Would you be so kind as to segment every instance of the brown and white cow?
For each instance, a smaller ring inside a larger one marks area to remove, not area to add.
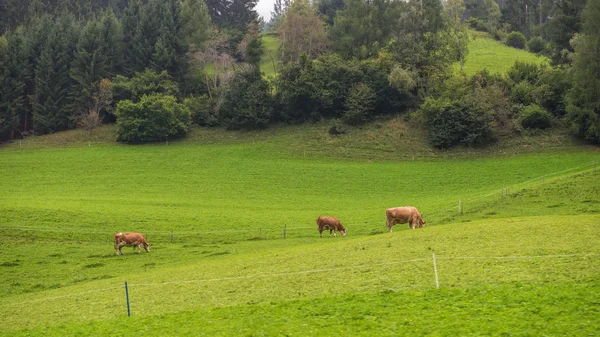
[[[415,227],[422,228],[427,223],[423,219],[416,207],[409,206],[402,207],[390,208],[386,210],[386,224],[390,232],[392,232],[392,227],[396,224],[402,224],[408,222],[411,229],[414,229]]]
[[[336,236],[336,231],[340,232],[342,236],[346,236],[346,229],[337,218],[326,216],[320,216],[315,220],[318,226],[318,230],[321,238],[323,230],[330,229],[330,238],[333,231],[334,238]]]
[[[133,246],[134,252],[137,245],[138,250],[139,254],[141,250],[142,245],[147,252],[151,251],[150,250],[150,244],[146,240],[144,236],[140,233],[134,232],[126,232],[128,233],[119,232],[114,234],[116,255],[124,255],[121,249],[124,246]]]

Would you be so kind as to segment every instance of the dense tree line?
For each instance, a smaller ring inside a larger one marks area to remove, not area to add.
[[[432,144],[438,147],[485,144],[507,134],[535,128],[547,128],[564,119],[576,134],[593,141],[600,141],[597,52],[599,12],[591,0],[445,0],[333,0],[276,0],[270,23],[261,22],[254,10],[256,0],[0,0],[0,140],[83,127],[90,128],[102,122],[117,122],[119,141],[136,142],[163,140],[184,135],[192,122],[204,126],[221,126],[231,129],[263,128],[272,123],[302,123],[332,118],[351,125],[366,123],[375,118],[420,109],[416,115],[430,131]],[[472,76],[453,76],[452,63],[463,64],[468,51],[469,27],[486,32],[511,46],[551,56],[554,68],[517,63],[505,78],[484,72]],[[263,49],[260,26],[278,35],[281,44],[278,55],[270,55],[277,71],[273,78],[265,79],[260,68]]]

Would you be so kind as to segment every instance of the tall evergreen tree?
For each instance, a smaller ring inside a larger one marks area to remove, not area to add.
[[[576,39],[575,46],[575,52],[573,58],[573,88],[569,95],[570,104],[567,108],[568,113],[567,117],[576,133],[581,136],[596,143],[600,143],[600,30],[600,1],[588,1],[583,13],[583,27],[582,34]]]
[[[33,115],[34,119],[33,130],[37,133],[45,133],[69,129],[73,124],[73,117],[70,113],[68,94],[74,82],[69,75],[69,68],[74,53],[78,30],[72,17],[68,15],[61,15],[54,23],[42,48],[35,72],[35,93],[33,99]]]
[[[0,47],[0,139],[4,138],[13,139],[20,130],[21,119],[26,118],[27,114],[26,85],[30,77],[30,70],[28,54],[29,52],[27,43],[22,29],[18,29],[14,32],[7,34],[6,39],[0,38],[0,46],[4,40],[6,45]]]
[[[107,53],[109,46],[104,44],[102,33],[102,23],[95,20],[90,20],[84,27],[77,43],[73,60],[71,64],[69,73],[71,78],[74,82],[70,94],[70,115],[77,118],[86,114],[94,96],[97,96],[97,85],[102,78],[107,76],[109,72],[109,67]]]
[[[547,38],[550,39],[550,45],[552,52],[552,60],[554,64],[563,64],[571,62],[568,54],[574,52],[570,42],[574,35],[581,30],[582,17],[581,14],[585,6],[587,0],[563,0],[561,1],[556,1],[550,13],[550,18],[544,26],[544,31]]]
[[[212,30],[208,9],[204,0],[184,0],[182,4],[181,16],[183,33],[186,40],[191,50],[200,50],[204,48],[206,43],[210,37]]]
[[[114,76],[123,72],[124,64],[124,39],[122,25],[111,8],[107,9],[101,18],[101,43],[105,46],[104,50],[107,60],[107,76]]]
[[[187,54],[188,49],[185,40],[182,22],[181,9],[178,0],[163,0],[158,6],[157,26],[159,31],[151,58],[152,67],[158,72],[165,70],[172,76],[179,80],[184,75],[188,65]]]

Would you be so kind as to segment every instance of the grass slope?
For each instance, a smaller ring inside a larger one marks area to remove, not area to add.
[[[526,51],[506,46],[500,42],[488,37],[486,33],[471,31],[471,38],[468,45],[469,52],[466,58],[463,70],[466,75],[471,75],[486,68],[491,73],[505,74],[508,69],[517,61],[537,64],[548,63],[548,59]],[[454,67],[455,72],[460,72],[460,66],[457,62]]]
[[[264,49],[263,55],[261,59],[260,68],[262,73],[264,77],[274,77],[276,74],[276,68],[275,68],[278,63],[279,55],[279,46],[280,44],[278,36],[273,34],[265,34],[261,36]]]
[[[0,151],[0,180],[4,193],[0,198],[0,284],[1,335],[126,335],[132,331],[153,335],[262,335],[330,335],[336,332],[354,335],[410,334],[427,335],[493,334],[498,331],[517,335],[538,334],[565,335],[598,331],[596,302],[585,294],[598,294],[600,174],[591,163],[600,159],[600,153],[591,147],[537,152],[545,141],[520,139],[525,144],[539,144],[522,152],[521,146],[504,147],[506,154],[489,155],[487,150],[468,149],[457,152],[427,152],[413,160],[406,144],[416,140],[385,135],[404,123],[394,120],[356,130],[340,137],[327,136],[325,125],[277,128],[261,133],[220,133],[198,128],[188,139],[166,145],[117,146],[103,134],[85,135],[74,133],[35,138],[21,147],[15,143]],[[392,235],[385,233],[383,209],[406,204],[418,205],[429,225],[413,232],[399,224]],[[136,230],[147,233],[153,252],[115,257],[111,240],[113,231]],[[340,217],[350,231],[346,238],[319,239],[314,219],[323,213]],[[129,281],[134,319],[124,320],[123,281]],[[436,252],[441,289],[435,289],[431,251]],[[465,214],[455,214],[458,199],[463,201]],[[98,142],[86,147],[85,137],[98,137]],[[508,185],[511,194],[503,196],[502,189]],[[559,315],[568,321],[552,321]],[[285,223],[287,238],[282,238]]]
[[[451,335],[462,332],[508,331],[518,335],[509,322],[516,322],[515,316],[525,317],[531,333],[544,331],[554,335],[581,326],[591,332],[600,327],[593,314],[599,308],[585,293],[598,292],[600,239],[597,235],[597,216],[549,216],[499,220],[486,220],[463,224],[429,227],[425,230],[409,231],[345,240],[327,240],[303,246],[207,259],[187,265],[120,275],[115,279],[92,281],[80,286],[5,298],[0,316],[7,330],[26,328],[24,334],[64,335],[72,329],[97,331],[96,326],[107,328],[125,314],[122,281],[129,281],[133,315],[156,334],[177,330],[180,312],[190,320],[187,325],[210,336],[212,330],[226,335],[241,332],[270,335],[278,331],[301,332],[308,311],[324,318],[323,322],[310,327],[314,334],[322,334],[332,328],[344,330],[344,321],[350,324],[349,331],[383,334],[392,326],[402,325],[404,319],[416,321],[414,328]],[[562,325],[551,322],[555,314],[578,307],[583,313],[568,315],[573,320]],[[431,254],[435,250],[442,293],[436,293]],[[475,321],[468,324],[441,324],[464,319],[471,314]],[[319,309],[336,302],[337,312]],[[152,255],[173,254],[168,246]],[[564,231],[574,220],[578,231]],[[373,304],[362,306],[369,298],[377,298]],[[284,320],[273,325],[267,323],[279,317]],[[226,321],[212,324],[211,317],[216,320],[225,317]],[[371,326],[359,323],[367,320],[372,316]],[[558,330],[540,330],[544,326],[554,327]],[[139,259],[135,254],[119,258]],[[288,316],[281,313],[303,309]],[[15,310],[32,314],[14,315]],[[117,258],[111,258],[109,263],[118,264]],[[121,335],[130,331],[123,326]],[[477,322],[487,322],[480,328]],[[399,314],[392,308],[401,308]],[[380,305],[388,301],[388,307]]]

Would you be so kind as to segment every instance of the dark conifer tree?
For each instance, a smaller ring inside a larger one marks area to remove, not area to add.
[[[33,97],[33,115],[34,119],[33,130],[37,133],[45,133],[69,129],[73,124],[73,117],[70,113],[68,94],[74,82],[69,75],[69,69],[74,53],[78,30],[72,16],[66,15],[60,15],[55,21],[42,48],[35,72],[35,93]]]
[[[19,29],[14,32],[7,34],[5,47],[1,53],[0,58],[0,139],[13,139],[19,131],[21,118],[26,118],[27,114],[26,85],[30,77],[30,70],[28,54],[29,52],[27,42],[22,29]]]
[[[87,23],[83,29],[77,43],[75,53],[71,64],[69,73],[71,78],[74,82],[70,92],[70,103],[69,108],[71,116],[78,117],[86,114],[92,99],[97,93],[97,85],[102,78],[108,76],[109,70],[107,51],[110,47],[104,43],[102,33],[102,23],[93,19]]]

